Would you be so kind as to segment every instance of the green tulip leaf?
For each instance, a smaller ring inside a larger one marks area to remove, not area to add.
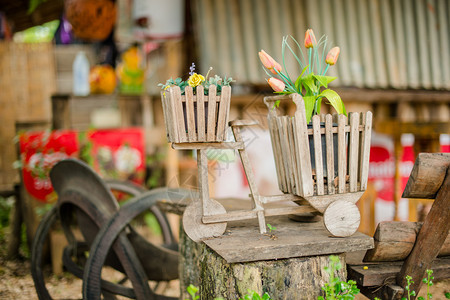
[[[315,84],[315,80],[314,79],[313,74],[309,74],[302,79],[302,83],[306,90],[306,94],[316,94],[318,93],[318,89]]]
[[[313,75],[314,78],[318,80],[320,84],[326,88],[328,88],[328,84],[334,80],[338,78],[337,77],[327,76],[317,75]]]
[[[314,96],[305,96],[303,97],[305,105],[306,117],[307,123],[309,123],[311,119],[313,110],[314,110],[314,106],[316,99],[316,97]]]
[[[303,79],[303,75],[306,71],[308,67],[307,65],[302,71],[300,75],[297,79],[295,83],[295,87],[300,93],[302,84]]]
[[[333,90],[329,89],[327,89],[323,91],[322,92],[319,96],[321,96],[327,99],[329,102],[339,114],[342,114],[347,115],[343,102],[339,95]]]

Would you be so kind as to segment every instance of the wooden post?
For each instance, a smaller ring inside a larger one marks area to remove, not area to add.
[[[450,228],[450,154],[442,154],[438,153],[430,154],[422,153],[418,157],[402,197],[423,198],[435,198],[435,201],[418,235],[412,251],[405,262],[400,272],[397,277],[397,283],[401,286],[406,286],[406,281],[405,276],[408,275],[412,277],[414,282],[411,286],[411,290],[419,291],[422,284],[422,280],[425,276],[426,270],[430,268],[431,263],[437,256],[447,236]]]

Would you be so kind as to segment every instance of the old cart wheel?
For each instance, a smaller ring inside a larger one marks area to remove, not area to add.
[[[201,201],[192,201],[187,207],[183,215],[183,226],[186,233],[193,241],[198,242],[206,238],[221,236],[225,231],[227,226],[226,222],[206,224],[202,222],[202,205]],[[223,214],[227,212],[224,207],[218,202],[212,199],[208,199],[210,208],[219,214]]]
[[[178,257],[177,252],[154,245],[149,244],[146,246],[136,240],[136,236],[131,232],[127,235],[127,239],[118,240],[126,232],[130,229],[127,224],[144,210],[147,210],[156,204],[158,200],[162,200],[181,201],[188,198],[198,198],[192,191],[181,189],[158,188],[141,195],[123,205],[101,228],[96,236],[91,248],[90,254],[85,266],[83,278],[83,299],[100,299],[102,286],[100,285],[102,268],[105,263],[109,249],[114,248],[118,241],[121,245],[125,242],[134,241],[133,245],[141,244],[136,250],[132,248],[127,250],[127,256],[142,256],[142,259],[136,261],[130,266],[132,271],[142,272],[140,276],[145,277],[151,280],[155,280],[153,276],[161,280],[170,280],[178,277],[178,271],[176,267],[178,264]],[[175,298],[157,294],[150,290],[150,296],[142,292],[143,288],[147,289],[147,285],[131,281],[137,299],[174,300]]]
[[[346,237],[350,236],[356,232],[359,226],[360,222],[360,213],[358,207],[354,204],[348,201],[342,200],[338,200],[329,204],[325,211],[323,216],[324,224],[326,228],[333,236],[338,237]]]

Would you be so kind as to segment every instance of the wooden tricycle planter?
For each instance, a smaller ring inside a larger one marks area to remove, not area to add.
[[[343,115],[314,115],[311,120],[312,126],[307,126],[304,101],[299,94],[292,94],[285,96],[275,96],[265,97],[264,101],[269,110],[268,119],[271,138],[277,172],[279,187],[282,192],[297,195],[307,200],[309,204],[319,212],[324,214],[324,224],[333,235],[346,236],[358,228],[360,220],[359,211],[355,204],[360,198],[367,187],[368,171],[369,165],[372,113],[350,113],[348,118]],[[293,117],[279,115],[279,111],[275,103],[286,100],[295,102],[297,108]],[[348,219],[349,228],[335,228],[335,221],[339,215]],[[310,161],[313,156],[315,161]]]
[[[171,87],[161,92],[161,96],[168,142],[178,143],[193,142],[220,142],[226,139],[226,134],[229,113],[231,92],[231,87],[227,86],[222,86],[220,95],[216,95],[216,86],[211,84],[208,90],[208,95],[204,95],[204,90],[203,86],[197,86],[195,96],[193,93],[193,88],[189,86],[185,88],[185,95],[181,95],[181,89],[177,86]]]

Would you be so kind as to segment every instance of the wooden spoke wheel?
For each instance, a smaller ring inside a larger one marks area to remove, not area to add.
[[[190,238],[196,242],[198,242],[206,238],[221,236],[225,231],[227,226],[226,222],[206,224],[202,222],[202,205],[201,201],[193,201],[187,206],[183,215],[183,226],[186,233]],[[212,199],[209,199],[208,202],[209,207],[211,208],[218,214],[226,213],[225,208],[218,202]]]
[[[360,214],[359,210],[357,206],[351,202],[343,200],[338,200],[329,204],[325,210],[323,216],[324,225],[330,234],[336,237],[346,237],[350,236],[356,232],[359,226],[360,222]]]

